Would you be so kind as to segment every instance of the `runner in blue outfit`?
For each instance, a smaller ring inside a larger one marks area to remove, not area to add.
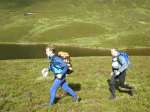
[[[68,85],[65,79],[66,77],[67,72],[68,68],[67,64],[64,62],[62,58],[56,55],[55,56],[55,52],[54,48],[47,47],[46,50],[46,55],[47,55],[50,62],[49,68],[48,66],[49,71],[52,71],[54,75],[54,81],[51,87],[50,92],[50,105],[53,105],[55,100],[56,93],[59,87],[61,87],[64,91],[68,93],[72,96],[74,101],[77,102],[79,102],[79,98],[80,99],[77,95]]]

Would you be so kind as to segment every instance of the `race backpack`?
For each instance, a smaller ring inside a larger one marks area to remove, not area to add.
[[[129,56],[126,52],[120,51],[119,52],[119,56],[123,56],[126,61],[128,65],[130,65],[130,61]]]
[[[68,69],[67,74],[71,74],[73,71],[72,64],[71,63],[70,54],[68,52],[60,51],[59,50],[58,55],[59,57],[63,58],[64,62],[68,65]]]

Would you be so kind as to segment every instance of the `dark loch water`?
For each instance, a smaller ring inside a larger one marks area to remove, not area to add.
[[[0,44],[0,60],[13,59],[33,59],[42,58],[46,57],[45,52],[45,47],[48,45],[44,44]],[[72,57],[76,57],[91,56],[110,56],[110,52],[109,49],[100,49],[84,48],[77,47],[63,46],[55,46],[57,52],[58,51],[66,51],[70,53]],[[129,55],[138,56],[150,56],[150,48],[138,48],[134,49],[123,49],[129,53]]]

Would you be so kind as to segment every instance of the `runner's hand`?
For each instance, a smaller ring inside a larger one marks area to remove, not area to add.
[[[117,76],[121,73],[119,71],[115,71],[115,75]]]

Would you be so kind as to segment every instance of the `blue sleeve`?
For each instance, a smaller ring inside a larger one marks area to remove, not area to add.
[[[128,68],[128,64],[123,56],[119,56],[119,59],[121,66],[119,69],[119,72],[122,72]]]
[[[49,65],[48,68],[49,71],[53,70],[51,69],[51,65]]]
[[[50,63],[49,65],[48,68],[49,72],[50,71],[52,70],[50,65]],[[52,61],[51,60],[51,59],[52,58],[48,57],[49,63]]]
[[[62,72],[60,73],[63,75],[65,75],[68,69],[68,65],[61,59],[61,65],[63,68]]]
[[[68,68],[67,64],[64,64],[64,67],[61,73],[63,75],[65,75],[67,72]]]

